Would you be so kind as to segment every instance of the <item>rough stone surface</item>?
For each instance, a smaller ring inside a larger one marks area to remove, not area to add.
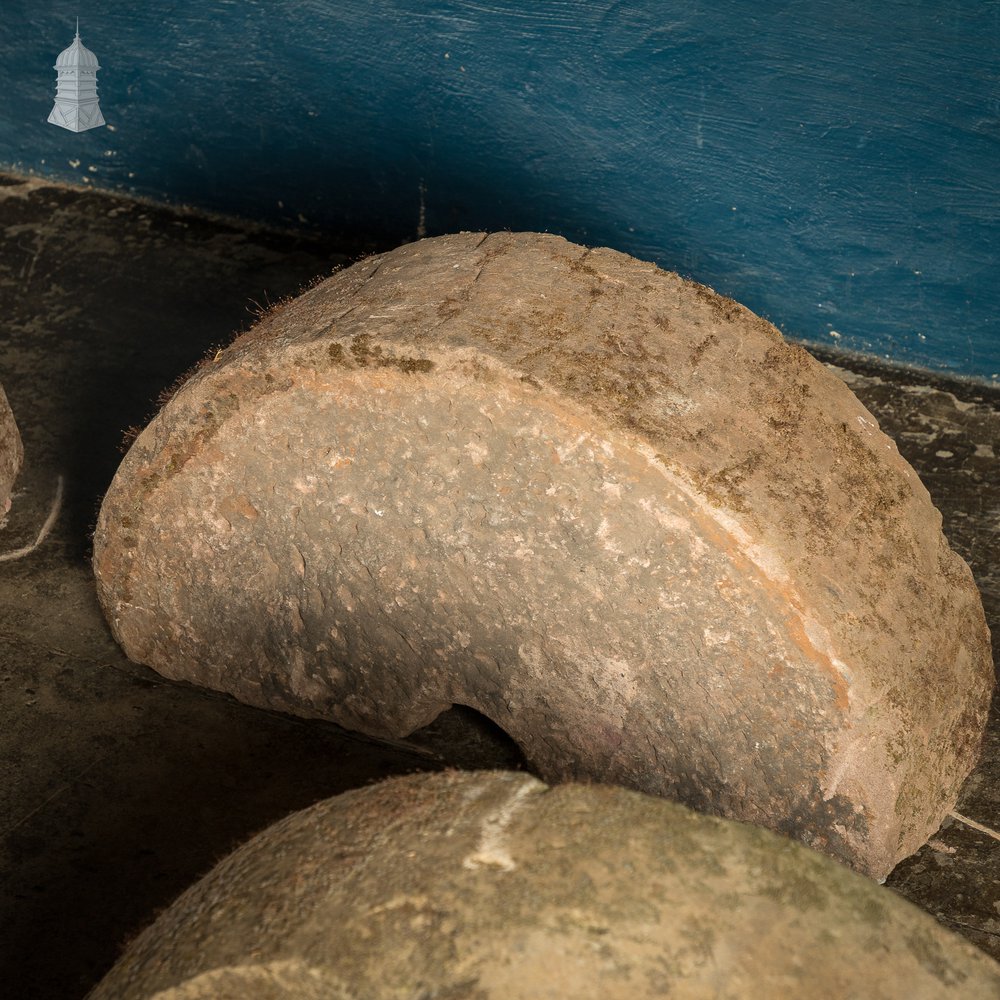
[[[10,499],[13,486],[23,460],[23,449],[21,439],[6,394],[0,385],[0,516],[10,509]]]
[[[546,780],[589,778],[627,785],[785,832],[878,878],[922,844],[952,807],[980,745],[993,678],[982,606],[967,566],[946,544],[939,515],[914,472],[845,385],[753,313],[705,288],[608,249],[590,250],[538,234],[462,234],[419,242],[356,264],[274,311],[191,377],[136,440],[105,498],[95,536],[95,567],[102,606],[125,653],[169,676],[224,690],[249,703],[332,720],[375,736],[398,737],[425,725],[454,702],[471,706],[507,730]]]
[[[329,984],[331,995],[371,998],[641,998],[659,996],[748,1000],[755,998],[990,998],[1000,995],[1000,966],[899,897],[791,841],[753,827],[695,813],[681,806],[618,788],[569,784],[551,789],[524,773],[445,773],[397,778],[322,802],[274,825],[228,857],[145,930],[92,995],[92,1000],[191,1000],[212,996],[310,997],[315,983]]]

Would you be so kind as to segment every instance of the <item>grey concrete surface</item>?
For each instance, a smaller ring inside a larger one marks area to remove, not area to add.
[[[25,462],[0,539],[3,552],[32,545],[53,508],[60,479],[64,486],[55,525],[35,551],[0,565],[0,983],[17,984],[17,997],[80,997],[112,963],[123,943],[233,846],[288,812],[387,775],[455,766],[516,766],[518,751],[483,719],[457,709],[404,742],[376,743],[327,725],[300,722],[163,679],[128,662],[113,642],[97,607],[89,563],[89,538],[100,499],[120,459],[119,445],[126,428],[144,424],[155,409],[157,394],[199,359],[251,324],[255,311],[374,247],[343,244],[22,178],[0,177],[0,376],[24,438]],[[826,355],[919,472],[941,510],[952,545],[969,561],[981,590],[996,654],[1000,615],[1000,393],[979,385]],[[1000,841],[951,819],[924,849],[897,867],[887,884],[995,957],[1000,957]],[[964,787],[957,812],[993,829],[1000,827],[1000,719],[995,701],[983,759]]]

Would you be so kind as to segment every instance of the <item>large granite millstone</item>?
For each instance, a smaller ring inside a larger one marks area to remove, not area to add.
[[[10,509],[13,485],[20,470],[23,459],[23,445],[7,397],[1,385],[0,388],[0,517]]]
[[[455,703],[474,707],[509,733],[546,780],[583,778],[622,784],[783,831],[878,878],[925,841],[951,807],[978,751],[993,679],[982,605],[967,566],[948,547],[927,491],[866,410],[840,381],[760,318],[708,289],[614,251],[588,249],[538,234],[462,234],[423,241],[355,264],[270,314],[187,381],[134,443],[105,498],[94,541],[101,605],[128,656],[167,675],[228,692],[252,704],[325,719],[380,737],[407,735]]]
[[[183,1000],[255,997],[454,998],[641,1000],[645,997],[815,1000],[837,997],[992,1000],[1000,995],[1000,966],[901,898],[804,847],[760,829],[695,813],[681,806],[620,788],[568,784],[551,789],[525,774],[450,772],[400,778],[335,797],[282,820],[236,851],[181,897],[133,942],[91,1000]]]

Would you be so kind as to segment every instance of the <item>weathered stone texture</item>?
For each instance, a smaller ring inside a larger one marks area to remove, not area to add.
[[[9,510],[13,485],[20,470],[23,459],[23,445],[8,400],[2,386],[0,386],[0,515]]]
[[[698,814],[675,804],[619,788],[568,784],[552,789],[523,773],[450,772],[395,779],[328,800],[279,822],[236,851],[181,897],[132,943],[91,1000],[196,1000],[203,997],[354,997],[369,1000],[419,997],[632,1000],[662,996],[724,1000],[816,999],[838,997],[992,1000],[1000,993],[1000,966],[898,896],[787,839],[753,827]]]
[[[104,501],[94,542],[100,602],[128,656],[165,674],[226,691],[249,703],[327,719],[378,736],[405,736],[456,702],[474,707],[508,731],[547,780],[582,778],[618,783],[785,832],[878,878],[921,845],[952,806],[979,749],[993,678],[983,609],[967,566],[947,547],[937,512],[916,475],[844,384],[750,311],[706,288],[611,250],[590,250],[538,234],[460,234],[421,242],[357,263],[275,310],[189,379],[135,442]]]

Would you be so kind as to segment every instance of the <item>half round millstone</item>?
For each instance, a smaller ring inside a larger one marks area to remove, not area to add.
[[[376,736],[399,737],[425,725],[454,703],[472,706],[508,732],[545,780],[586,779],[621,784],[787,833],[878,878],[922,844],[951,808],[979,750],[993,679],[983,608],[967,565],[947,547],[937,510],[914,472],[843,383],[749,310],[698,285],[615,251],[583,248],[546,234],[460,234],[421,241],[357,263],[275,310],[187,381],[133,444],[104,500],[96,532],[94,561],[102,606],[126,655],[167,675],[230,693],[251,704],[324,719]]]
[[[241,1000],[245,997],[447,998],[566,1000],[663,997],[750,1000],[843,998],[995,1000],[1000,993],[1000,966],[901,898],[800,845],[760,829],[695,813],[684,807],[620,788],[567,784],[551,789],[526,774],[450,772],[400,778],[335,797],[282,820],[236,851],[165,911],[130,947],[91,1000]]]

